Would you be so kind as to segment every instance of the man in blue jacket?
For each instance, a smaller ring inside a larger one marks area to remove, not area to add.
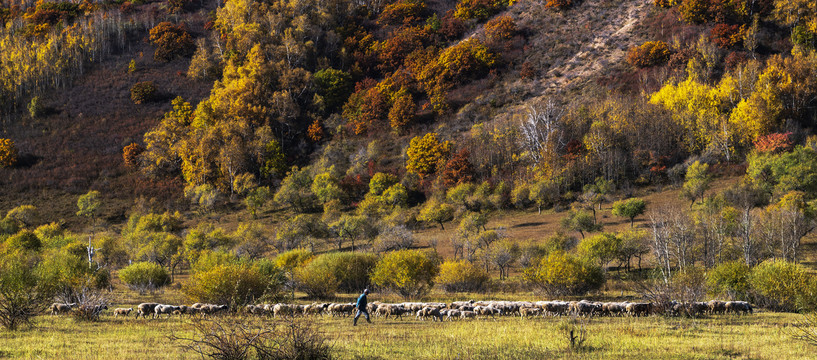
[[[368,302],[367,299],[367,294],[369,293],[368,289],[364,289],[363,293],[357,300],[356,306],[357,310],[356,314],[354,317],[353,326],[357,326],[357,321],[361,314],[365,315],[367,322],[371,323],[370,318],[367,307]]]

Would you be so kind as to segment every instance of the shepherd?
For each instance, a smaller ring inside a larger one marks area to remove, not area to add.
[[[363,314],[365,317],[368,323],[371,323],[370,316],[368,312],[367,306],[368,302],[367,299],[367,295],[370,291],[368,289],[364,289],[362,293],[357,300],[356,305],[357,311],[354,317],[353,326],[356,326],[358,318]]]

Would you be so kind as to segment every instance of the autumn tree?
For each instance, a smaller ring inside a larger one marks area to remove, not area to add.
[[[643,68],[663,64],[669,60],[671,53],[667,44],[661,41],[649,41],[633,48],[627,53],[627,62],[636,67]]]
[[[414,118],[416,110],[416,105],[410,93],[405,88],[401,88],[399,92],[395,96],[392,107],[389,109],[388,118],[392,129],[399,132],[403,130],[407,125],[411,123]]]
[[[0,167],[11,167],[15,165],[17,161],[18,157],[18,152],[16,147],[14,141],[10,139],[0,138]]]
[[[518,31],[517,25],[511,16],[504,15],[503,16],[499,16],[488,21],[484,26],[486,39],[489,43],[498,45],[505,44],[513,38]],[[505,47],[508,45],[504,45],[500,47]]]
[[[473,180],[474,174],[474,168],[470,160],[470,151],[466,148],[464,148],[453,154],[443,168],[442,177],[443,184],[448,187],[463,183],[469,183]]]
[[[376,86],[372,86],[365,88],[361,88],[351,95],[343,107],[343,117],[347,119],[348,123],[355,134],[363,134],[378,127],[382,123],[384,123],[388,113],[387,99]]]
[[[507,3],[500,0],[462,0],[457,3],[454,15],[455,17],[464,21],[474,19],[482,21],[487,19],[500,11],[505,7]]]
[[[712,180],[711,176],[708,174],[709,166],[708,164],[697,161],[688,166],[682,190],[682,196],[691,201],[690,206],[694,205],[695,201],[700,198],[702,199],[704,194],[710,187]]]
[[[631,220],[631,229],[634,225],[634,218],[644,213],[646,209],[646,203],[643,199],[637,198],[632,198],[624,200],[616,201],[613,205],[612,215],[628,218]]]
[[[307,137],[314,142],[320,142],[324,136],[324,132],[323,127],[318,119],[315,119],[310,125],[307,130]]]
[[[123,160],[126,166],[133,168],[138,167],[139,163],[139,155],[145,150],[142,146],[136,143],[132,143],[128,145],[123,149]]]
[[[95,222],[98,210],[101,204],[100,196],[99,192],[94,190],[87,193],[79,197],[77,203],[78,210],[76,214],[78,216],[82,216],[90,218],[92,221],[92,226],[95,226]]]
[[[383,10],[377,18],[377,23],[382,26],[387,25],[408,25],[421,21],[426,10],[426,3],[422,0],[399,0],[385,6]]]
[[[162,62],[167,62],[177,57],[184,57],[192,55],[196,48],[192,38],[183,24],[175,25],[169,22],[161,22],[151,29],[149,37],[151,43],[157,46],[156,50],[154,54],[154,60]]]
[[[157,89],[155,85],[152,81],[148,81],[144,82],[139,82],[133,85],[130,90],[131,100],[136,104],[141,104],[146,103],[152,101],[156,98],[157,94]]]
[[[440,141],[437,137],[437,133],[427,133],[427,135],[414,137],[411,141],[406,153],[407,156],[406,165],[407,170],[425,177],[436,172],[439,164],[447,158],[451,150],[451,143],[447,141]]]

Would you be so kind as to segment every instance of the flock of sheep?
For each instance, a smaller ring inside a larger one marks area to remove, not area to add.
[[[413,316],[420,320],[431,319],[435,321],[484,318],[498,316],[519,316],[523,318],[572,315],[588,317],[593,316],[646,316],[657,314],[698,316],[706,314],[748,314],[753,312],[752,304],[742,301],[678,302],[674,301],[664,305],[644,302],[595,302],[586,300],[576,301],[542,301],[534,302],[512,301],[477,301],[471,300],[448,303],[426,302],[382,303],[376,301],[368,304],[367,309],[371,315],[401,319],[405,316]],[[274,304],[248,305],[242,309],[246,314],[279,317],[314,315],[353,316],[357,309],[354,303],[316,303],[304,305],[278,303]],[[135,318],[156,318],[162,315],[201,315],[205,317],[229,311],[229,306],[198,303],[188,306],[182,305],[178,306],[154,303],[141,303],[136,307]],[[67,313],[78,307],[76,303],[54,303],[51,307],[51,315]],[[128,317],[135,308],[117,308],[113,310],[114,317],[121,316]],[[96,316],[108,307],[104,305],[98,305],[93,309]]]

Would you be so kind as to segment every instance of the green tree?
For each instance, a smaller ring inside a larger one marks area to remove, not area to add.
[[[336,178],[333,175],[334,167],[330,167],[328,171],[319,174],[315,176],[311,186],[311,191],[322,205],[334,200],[338,200],[342,197],[343,193]]]
[[[257,210],[263,207],[271,197],[270,191],[269,187],[257,187],[249,192],[244,201],[246,206],[250,211],[254,219],[257,218]]]
[[[598,235],[592,236],[582,240],[579,244],[577,249],[579,254],[581,254],[591,259],[597,259],[600,266],[604,269],[606,269],[609,263],[618,257],[620,253],[622,244],[622,239],[611,233],[603,233]]]
[[[634,221],[635,217],[643,214],[646,210],[646,203],[643,199],[637,198],[632,198],[624,200],[616,201],[613,205],[612,214],[616,216],[628,218],[631,220],[631,228],[634,227]]]
[[[315,194],[311,192],[311,188],[313,181],[307,169],[299,169],[294,166],[284,179],[274,196],[274,201],[279,204],[292,206],[297,212],[304,212],[312,208],[316,199]]]
[[[372,272],[371,281],[376,285],[395,292],[406,298],[418,298],[430,291],[434,283],[433,281],[439,271],[439,266],[435,258],[423,252],[415,250],[400,250],[386,253]]]
[[[337,235],[338,240],[337,243],[339,251],[342,247],[342,242],[345,239],[351,242],[352,251],[355,251],[355,240],[364,237],[370,237],[373,231],[372,223],[371,219],[366,216],[358,215],[342,215],[339,219],[330,225],[330,226]]]
[[[584,232],[590,232],[599,231],[603,228],[600,224],[596,224],[591,213],[583,210],[571,209],[566,216],[561,220],[560,224],[563,229],[571,231],[578,231],[584,240]]]
[[[33,318],[43,312],[55,293],[55,284],[43,275],[40,265],[33,262],[34,258],[27,258],[20,255],[11,255],[0,258],[0,325],[11,331],[17,330],[22,326],[33,326]]]
[[[711,176],[708,173],[709,165],[705,163],[701,163],[697,161],[688,166],[685,177],[685,181],[681,192],[682,196],[691,201],[690,208],[698,198],[702,199],[705,192],[710,188],[712,180]]]
[[[351,75],[345,71],[329,68],[315,72],[314,77],[315,85],[317,86],[318,92],[323,98],[328,112],[332,112],[344,104],[354,88]]]
[[[78,216],[84,216],[90,218],[92,221],[92,229],[95,225],[95,222],[97,213],[101,204],[100,194],[97,190],[93,190],[79,197],[77,202],[78,212],[75,214]]]
[[[441,229],[444,229],[443,222],[449,221],[453,219],[454,210],[452,206],[446,203],[433,199],[428,201],[417,216],[417,221],[432,222],[440,223]]]

